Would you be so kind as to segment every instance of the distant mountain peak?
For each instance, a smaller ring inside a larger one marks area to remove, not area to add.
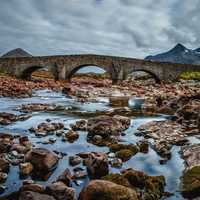
[[[168,62],[175,63],[192,64],[200,64],[200,48],[196,49],[197,50],[192,50],[187,48],[183,45],[179,43],[170,50],[166,52],[159,54],[158,54],[154,56],[148,56],[144,59],[149,60],[155,61]]]
[[[200,53],[200,48],[198,48],[193,51],[198,52]]]
[[[170,51],[181,52],[187,50],[188,50],[185,46],[179,43]]]
[[[2,58],[13,57],[32,57],[32,55],[23,49],[19,48],[15,48],[17,49],[14,49],[8,52],[2,56]]]

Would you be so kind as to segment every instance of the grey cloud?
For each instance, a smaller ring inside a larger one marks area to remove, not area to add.
[[[192,4],[187,0],[171,0],[167,1],[147,0],[140,1],[136,0],[58,0],[11,0],[0,2],[0,54],[14,48],[20,47],[26,49],[34,55],[70,54],[87,53],[92,53],[114,55],[133,57],[145,57],[146,55],[160,52],[170,48],[178,42],[184,43],[192,48],[197,48],[200,41],[199,35],[200,33],[200,28],[198,20],[200,19],[200,4],[199,0],[194,0]]]

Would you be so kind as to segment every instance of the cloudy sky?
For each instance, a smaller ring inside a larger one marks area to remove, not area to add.
[[[91,53],[143,58],[148,55],[158,53],[169,49],[177,43],[181,43],[185,45],[189,48],[195,48],[200,47],[200,0],[0,0],[0,55],[12,49],[20,47],[25,49],[34,55],[72,54],[85,53]]]

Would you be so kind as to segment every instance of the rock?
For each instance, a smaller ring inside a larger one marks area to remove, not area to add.
[[[6,180],[8,175],[7,174],[7,173],[0,172],[0,183],[5,181]]]
[[[124,162],[128,161],[133,155],[132,151],[131,151],[127,149],[125,149],[118,151],[116,154],[116,156],[122,160]]]
[[[22,111],[29,111],[27,112],[34,111],[60,111],[65,110],[65,107],[56,105],[54,104],[44,104],[38,103],[35,103],[31,104],[22,104],[18,109]]]
[[[47,186],[46,189],[47,194],[51,195],[52,196],[57,200],[75,200],[76,198],[75,191],[76,190],[70,187],[67,187],[64,183],[60,182],[55,182],[57,183],[53,183]]]
[[[70,156],[69,159],[69,164],[72,166],[79,165],[82,161],[82,160],[79,156],[75,155],[76,156]]]
[[[69,187],[72,185],[72,176],[70,171],[68,168],[58,177],[56,182],[62,182]]]
[[[103,137],[104,138],[110,137],[112,135],[120,135],[122,131],[126,130],[129,127],[130,123],[130,119],[126,117],[118,116],[116,116],[112,117],[103,115],[101,116],[94,117],[89,119],[87,124],[88,136],[89,137],[94,137],[95,135],[99,135]]]
[[[182,184],[181,191],[182,195],[186,198],[192,199],[200,196],[200,166],[195,166],[185,172],[184,173],[182,179]]]
[[[40,123],[37,127],[38,128],[30,128],[29,130],[32,132],[34,132],[38,134],[39,133],[45,133],[49,134],[58,130],[60,130],[64,128],[64,124],[59,122],[58,123],[54,122],[50,123],[42,122],[44,123]]]
[[[19,167],[20,169],[20,175],[23,176],[28,176],[33,170],[33,165],[29,162],[25,162],[27,163],[21,163]]]
[[[12,135],[4,133],[1,133],[0,136],[0,152],[3,153],[8,153],[10,150],[13,144],[13,141],[14,139]]]
[[[0,124],[3,125],[8,125],[14,122],[18,121],[22,121],[26,120],[32,116],[28,115],[23,115],[25,114],[21,115],[14,115],[16,114],[2,112],[1,114],[0,112]]]
[[[87,177],[87,172],[82,168],[78,167],[73,169],[74,172],[73,177],[76,179],[82,179]]]
[[[153,147],[155,150],[161,157],[170,159],[171,157],[171,149],[173,145],[176,145],[181,146],[187,143],[188,142],[187,135],[183,133],[182,126],[176,122],[169,120],[167,121],[158,121],[150,122],[146,124],[139,127],[138,130],[139,130],[143,133],[144,137],[152,138],[154,140]]]
[[[116,184],[117,184],[127,187],[131,187],[131,186],[128,180],[127,181],[127,177],[126,179],[122,174],[110,174],[101,178],[104,180],[109,181],[110,181]]]
[[[68,142],[72,143],[79,138],[79,134],[76,132],[72,130],[68,131],[65,135],[65,139],[66,138]]]
[[[79,198],[81,200],[138,200],[136,192],[132,189],[113,183],[109,181],[101,180],[93,180],[95,181],[91,181],[81,192]]]
[[[31,162],[31,163],[34,167],[34,172],[37,172],[44,173],[52,171],[56,166],[58,162],[58,157],[55,153],[43,148],[37,148],[33,149],[29,152],[26,154],[25,158],[26,162]]]
[[[185,146],[181,148],[181,151],[182,157],[185,161],[187,168],[186,166],[186,170],[190,169],[196,166],[200,166],[200,144],[192,144],[194,145]]]
[[[6,187],[2,185],[0,185],[0,195],[4,193],[6,189]]]
[[[19,200],[54,200],[56,199],[51,196],[45,194],[41,194],[36,192],[28,191],[23,191],[25,192],[21,192],[19,198]]]
[[[44,193],[45,191],[45,187],[42,185],[34,183],[30,184],[26,184],[24,185],[20,188],[20,192],[26,191],[30,191],[40,193]]]
[[[85,160],[85,164],[87,168],[89,176],[93,178],[99,178],[108,174],[109,170],[108,159],[107,160],[107,155],[103,153],[91,152],[93,153],[90,153],[88,158]]]
[[[9,166],[10,167],[9,163],[6,159],[2,158],[0,158],[0,172],[6,172],[6,174],[9,170]]]
[[[129,104],[129,102],[130,96],[111,96],[110,98],[109,96],[109,101],[111,106],[116,106],[121,107],[130,105]]]
[[[147,140],[143,140],[139,142],[137,143],[139,144],[137,144],[139,148],[139,152],[144,153],[146,153],[144,154],[148,153],[149,149],[149,144]]]
[[[120,158],[123,162],[127,161],[138,152],[138,148],[135,145],[131,144],[121,144],[117,143],[119,144],[114,144],[110,145],[110,150],[116,153],[116,157]]]
[[[121,159],[119,158],[114,158],[109,161],[110,165],[114,168],[121,168],[123,164]]]
[[[76,123],[74,124],[70,124],[70,126],[72,129],[72,130],[76,131],[81,130],[82,131],[86,131],[87,127],[87,121],[85,120],[79,120],[81,121],[76,121]]]
[[[123,173],[123,177],[127,179],[133,188],[134,187],[140,188],[143,194],[144,195],[142,195],[144,199],[160,199],[164,194],[165,180],[164,176],[149,176],[143,172],[137,171],[132,169],[128,169],[121,172]]]

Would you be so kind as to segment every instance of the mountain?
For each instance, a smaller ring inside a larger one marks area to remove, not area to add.
[[[12,50],[3,55],[2,58],[13,57],[31,57],[33,56],[24,50],[20,48],[18,48],[13,50]]]
[[[169,62],[175,63],[192,64],[200,64],[200,48],[193,50],[187,48],[183,45],[181,44],[177,44],[175,47],[168,51],[154,56],[151,55],[146,57],[145,59],[148,60],[156,61]]]

